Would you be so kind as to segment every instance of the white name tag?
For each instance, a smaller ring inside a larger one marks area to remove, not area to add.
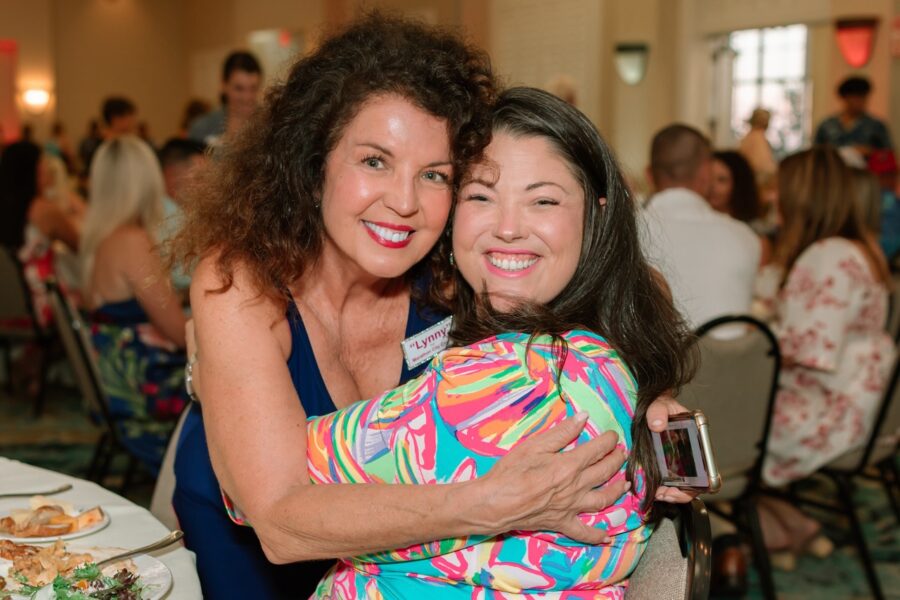
[[[412,369],[428,361],[438,353],[445,349],[449,343],[449,333],[452,323],[452,317],[448,317],[425,330],[404,340],[402,346],[406,364],[408,369]]]

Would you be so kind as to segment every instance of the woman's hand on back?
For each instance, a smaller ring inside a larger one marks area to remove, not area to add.
[[[619,437],[613,432],[608,432],[569,451],[559,452],[581,434],[586,422],[586,415],[580,415],[566,420],[548,431],[525,440],[498,462],[481,480],[489,485],[488,500],[490,508],[485,511],[486,517],[495,519],[492,525],[498,533],[514,530],[539,531],[555,531],[582,543],[597,544],[608,541],[604,530],[585,525],[577,516],[582,513],[601,511],[611,505],[627,491],[630,484],[623,480],[603,486],[623,465],[625,458],[624,452],[616,447]]]
[[[665,430],[668,424],[669,416],[690,411],[667,394],[657,398],[647,409],[646,417],[649,429],[655,432],[661,432]],[[674,503],[688,503],[700,494],[698,492],[660,485],[656,493],[656,500]]]

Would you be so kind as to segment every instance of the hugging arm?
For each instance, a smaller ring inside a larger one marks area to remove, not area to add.
[[[585,526],[576,515],[606,507],[622,494],[625,482],[617,482],[598,490],[592,489],[608,480],[622,465],[622,453],[612,452],[616,441],[601,437],[565,454],[556,453],[579,434],[585,422],[572,419],[547,433],[524,442],[480,479],[449,485],[311,485],[304,449],[307,445],[306,418],[285,364],[289,349],[289,334],[281,307],[259,295],[239,268],[232,287],[224,293],[206,293],[222,286],[212,258],[199,264],[191,291],[200,360],[194,368],[212,462],[220,484],[253,525],[268,558],[277,563],[363,554],[440,539],[470,535],[491,535],[514,529],[552,530],[587,543],[599,543],[606,537],[602,531]]]

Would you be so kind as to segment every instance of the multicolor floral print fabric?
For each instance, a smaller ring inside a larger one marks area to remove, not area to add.
[[[136,300],[105,305],[91,315],[92,342],[96,351],[101,383],[108,400],[110,412],[124,443],[134,453],[154,472],[159,468],[169,436],[187,400],[184,382],[185,355],[157,332]]]
[[[809,247],[797,260],[775,302],[776,318],[773,328],[779,338],[784,364],[781,372],[764,472],[767,483],[777,485],[806,477],[839,456],[863,444],[871,429],[895,355],[895,346],[884,330],[887,311],[887,289],[873,274],[863,251],[852,242],[842,238],[828,238]]]
[[[626,452],[632,448],[631,427],[636,399],[636,382],[622,359],[603,338],[588,332],[574,331],[563,336],[564,346],[547,337],[516,333],[502,334],[471,346],[451,349],[436,357],[421,376],[378,397],[308,422],[308,460],[311,479],[318,484],[353,483],[435,484],[465,481],[485,474],[502,457],[526,437],[547,430],[565,418],[583,410],[590,417],[577,445],[610,430],[616,431]],[[317,597],[350,599],[375,598],[553,598],[623,598],[626,579],[635,566],[650,536],[639,505],[647,492],[640,470],[632,490],[603,512],[582,515],[583,521],[614,536],[610,544],[595,546],[581,544],[556,533],[515,531],[495,537],[476,536],[442,540],[387,552],[342,560],[318,587]],[[624,467],[612,480],[625,478]]]

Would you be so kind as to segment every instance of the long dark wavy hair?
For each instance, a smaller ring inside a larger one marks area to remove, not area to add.
[[[730,150],[714,152],[713,158],[724,164],[728,169],[732,178],[732,190],[729,202],[729,212],[732,217],[744,222],[750,222],[763,216],[763,208],[760,201],[755,178],[752,168],[746,159],[738,152]]]
[[[270,89],[261,110],[238,136],[212,161],[186,208],[185,224],[174,243],[172,260],[190,264],[196,259],[218,251],[217,266],[226,291],[232,285],[235,266],[240,262],[261,294],[287,302],[286,290],[321,253],[324,229],[318,202],[323,185],[325,160],[348,124],[367,100],[379,94],[397,94],[447,123],[455,177],[480,156],[490,137],[490,108],[496,96],[495,82],[486,53],[469,46],[450,32],[373,12],[326,40],[315,52],[295,62],[285,82]]]
[[[38,191],[37,176],[41,150],[37,145],[27,141],[19,141],[6,147],[0,159],[0,209],[3,213],[3,217],[0,221],[0,245],[17,250],[24,244],[24,233],[28,211]]]
[[[694,339],[667,292],[660,287],[640,248],[635,203],[612,152],[586,115],[550,94],[538,89],[520,87],[503,91],[493,112],[493,131],[524,137],[540,137],[548,140],[566,162],[584,190],[585,220],[580,258],[573,277],[559,295],[545,305],[521,303],[514,310],[502,313],[492,309],[486,293],[470,287],[450,262],[450,235],[443,235],[435,253],[435,261],[442,261],[445,277],[432,283],[431,298],[454,313],[453,342],[460,345],[470,344],[500,332],[521,331],[555,336],[561,365],[566,353],[561,334],[573,329],[586,329],[604,336],[628,364],[638,383],[638,399],[632,430],[634,445],[627,472],[631,482],[638,465],[644,469],[648,489],[644,509],[649,509],[660,480],[645,412],[654,399],[666,392],[676,393],[694,374],[696,360],[690,344]],[[605,196],[605,207],[597,201]]]

